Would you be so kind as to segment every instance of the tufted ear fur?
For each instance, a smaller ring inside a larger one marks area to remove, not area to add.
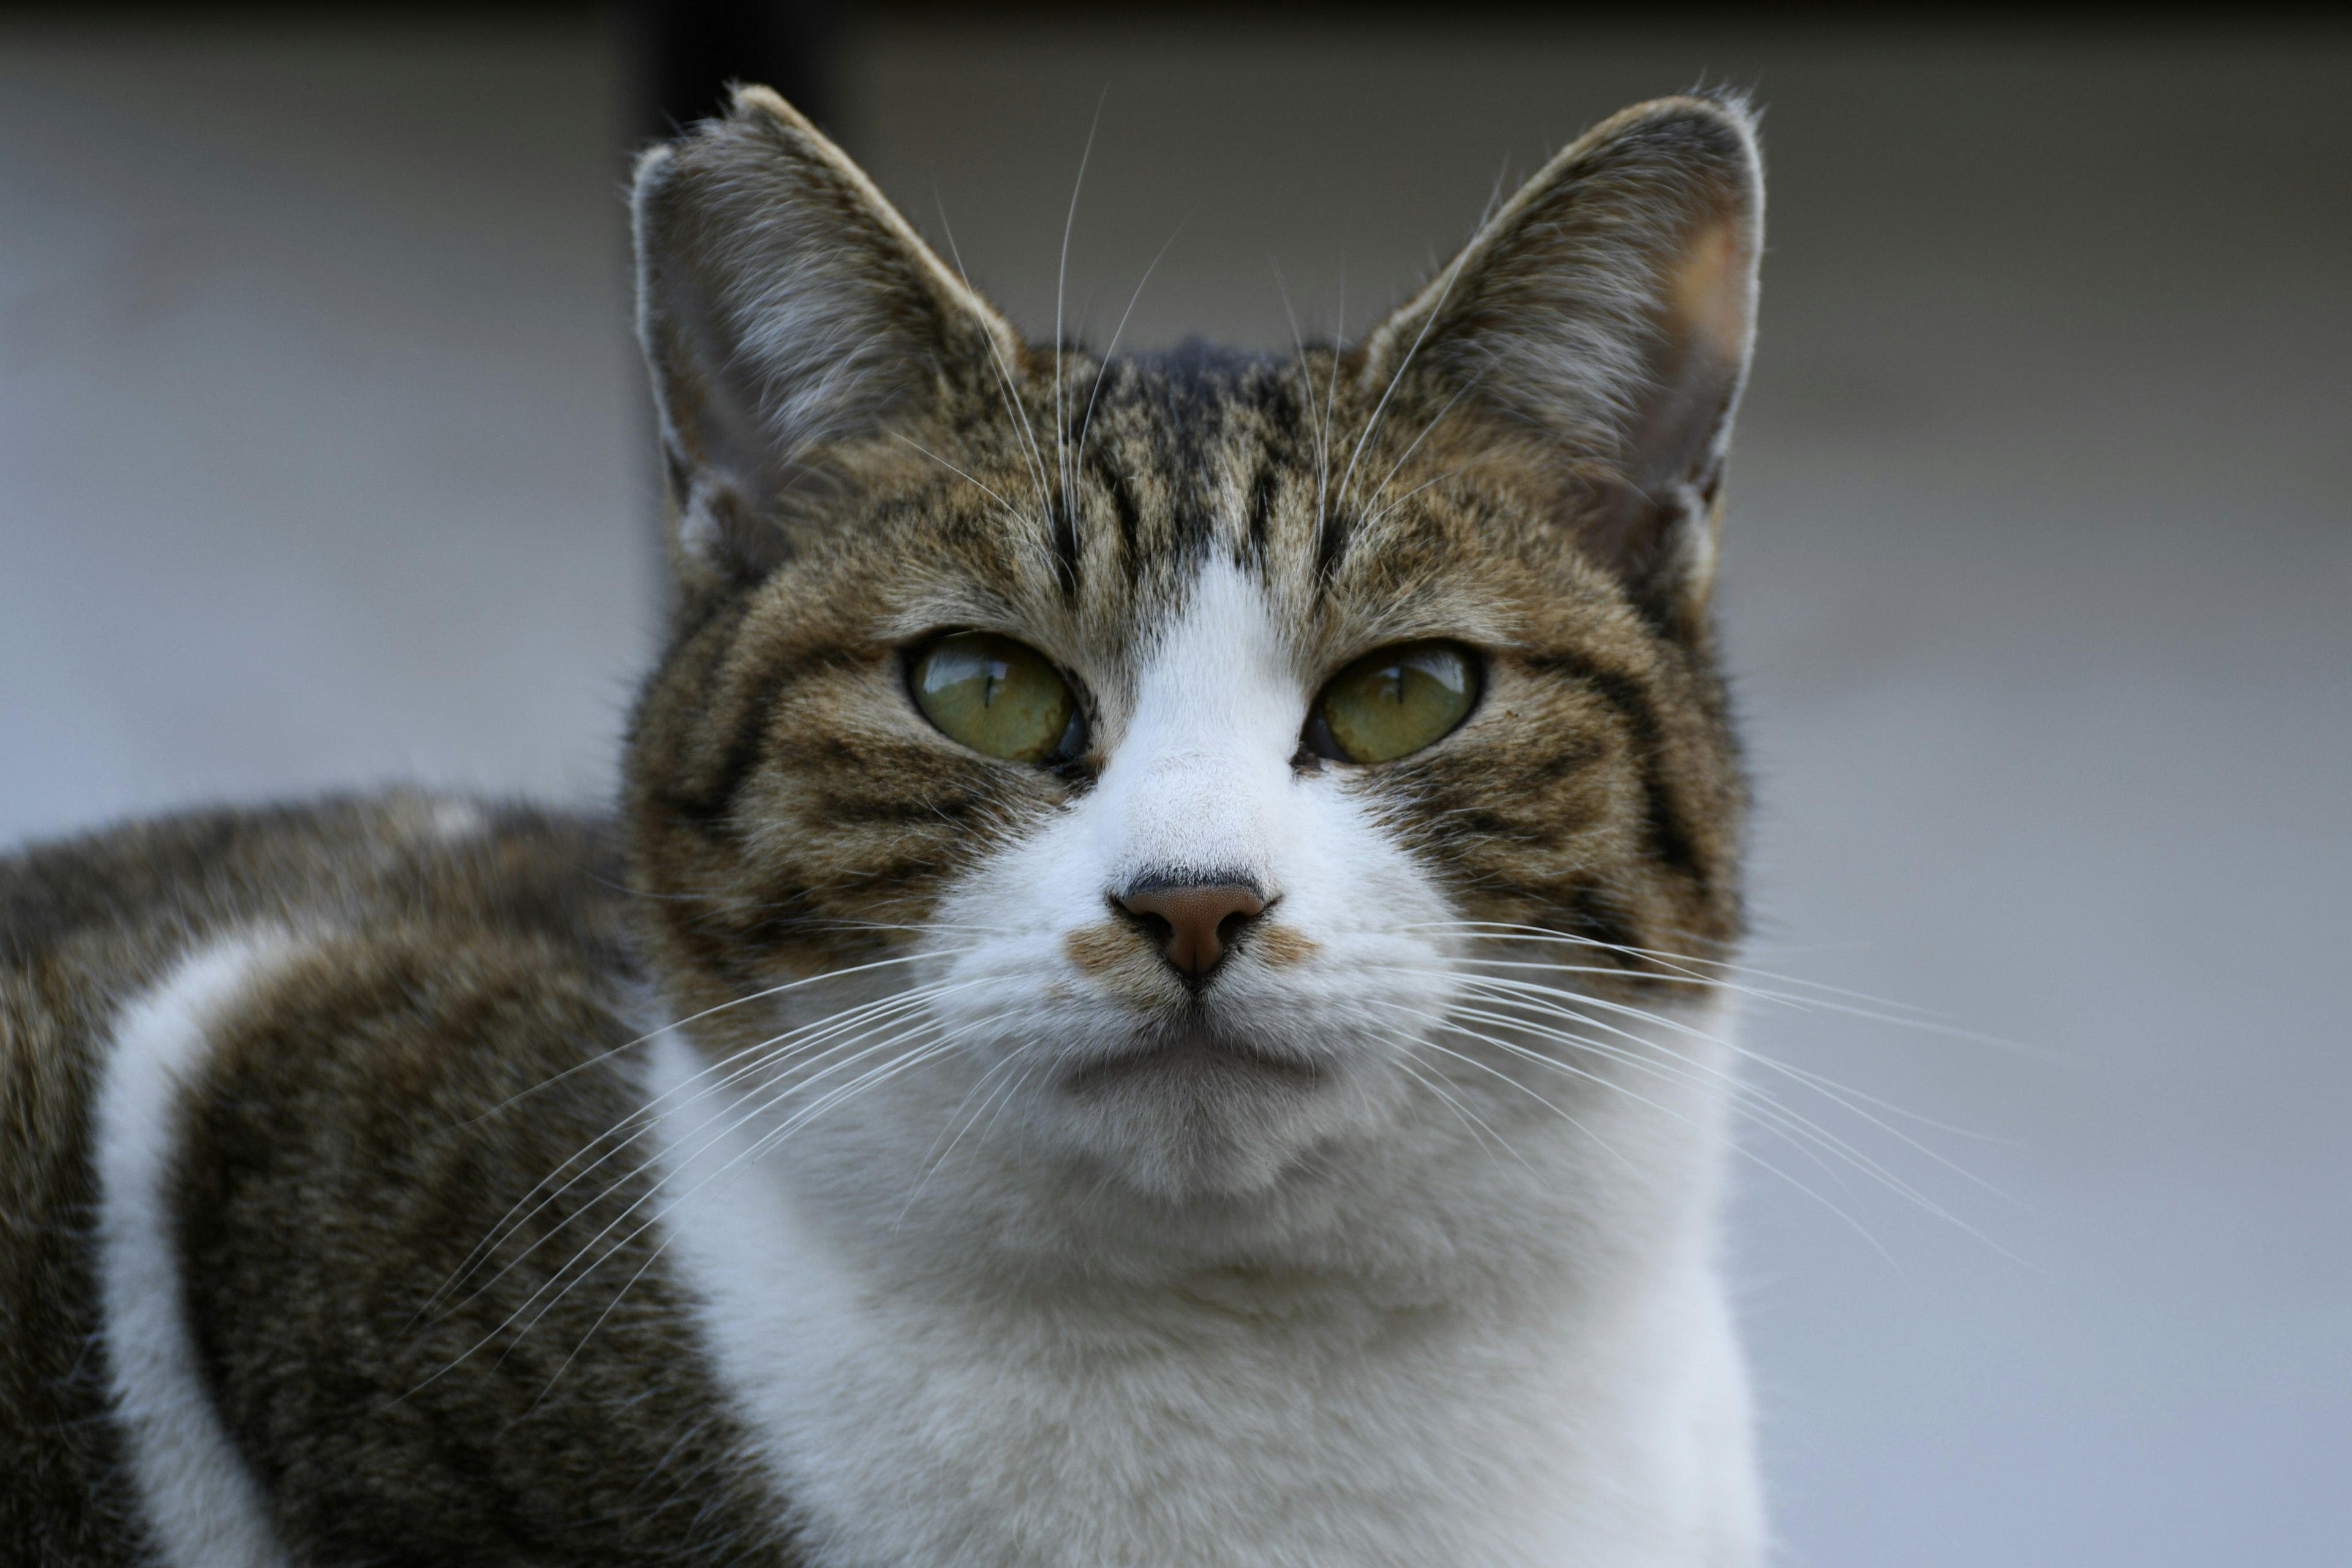
[[[985,375],[1013,363],[1019,342],[1010,327],[949,269],[847,157],[770,89],[739,88],[729,114],[643,156],[636,168],[634,199],[640,338],[651,372],[676,520],[674,548],[680,577],[689,589],[758,577],[790,552],[793,523],[841,487],[857,448],[933,404],[950,379]]]
[[[1747,374],[1753,332],[1763,204],[1761,164],[1751,116],[1738,99],[1693,96],[1659,100],[1617,113],[1555,157],[1486,222],[1460,256],[1368,340],[1364,377],[1372,395],[1404,374],[1436,376],[1496,422],[1497,458],[1556,492],[1563,515],[1576,519],[1580,547],[1619,574],[1642,606],[1671,627],[1703,611],[1713,574],[1715,532],[1733,413]]]

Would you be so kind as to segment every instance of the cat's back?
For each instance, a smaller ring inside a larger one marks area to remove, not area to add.
[[[0,1173],[11,1195],[9,1243],[31,1182],[61,1178],[87,1110],[93,1072],[124,1003],[153,987],[194,953],[260,937],[441,943],[454,952],[535,939],[588,967],[626,973],[615,891],[619,879],[602,825],[536,810],[495,807],[462,798],[404,791],[303,805],[202,811],[143,821],[0,856],[0,1084],[12,1131]]]
[[[78,1005],[85,985],[104,991],[135,984],[195,943],[226,930],[260,921],[358,929],[394,921],[436,925],[454,934],[489,929],[536,931],[606,959],[621,954],[618,865],[607,826],[593,819],[409,789],[291,805],[188,812],[0,854],[0,1002],[14,1021],[29,1006]]]
[[[0,1538],[26,1563],[143,1562],[144,1542],[223,1563],[318,1556],[604,1560],[601,1541],[640,1548],[682,1529],[716,1543],[751,1526],[723,1503],[698,1521],[646,1518],[666,1496],[610,1497],[603,1477],[727,1472],[731,1447],[649,1247],[622,1216],[642,1190],[613,1132],[637,1108],[625,1063],[634,978],[610,835],[594,821],[409,792],[301,807],[175,816],[0,858]],[[667,1363],[660,1388],[624,1388],[632,1366]],[[625,1414],[584,1422],[583,1403]]]

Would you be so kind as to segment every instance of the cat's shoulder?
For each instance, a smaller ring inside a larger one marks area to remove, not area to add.
[[[206,812],[143,822],[0,859],[0,1104],[39,1132],[0,1158],[0,1190],[35,1222],[0,1236],[0,1268],[20,1315],[52,1331],[0,1360],[0,1379],[28,1402],[0,1420],[0,1450],[37,1451],[44,1430],[93,1434],[48,1463],[54,1486],[10,1498],[0,1522],[105,1561],[134,1514],[158,1540],[244,1542],[246,1560],[352,1560],[398,1542],[425,1560],[456,1561],[484,1540],[525,1543],[547,1561],[694,1560],[773,1551],[777,1507],[743,1450],[657,1249],[630,1131],[640,1102],[630,1058],[640,1027],[621,869],[597,821],[460,797],[403,792],[268,810]],[[33,1352],[96,1342],[106,1354],[88,1369]],[[657,1497],[695,1497],[695,1510],[646,1505],[640,1483]]]

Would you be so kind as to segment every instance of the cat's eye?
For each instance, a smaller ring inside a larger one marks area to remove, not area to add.
[[[1307,749],[1333,759],[1362,763],[1385,762],[1418,752],[1454,731],[1470,712],[1477,694],[1477,668],[1470,652],[1450,642],[1423,641],[1383,648],[1351,663],[1327,684],[1313,702],[1304,738]]]
[[[1039,763],[1076,752],[1083,734],[1077,702],[1066,680],[1041,653],[1012,639],[988,633],[964,632],[942,637],[917,652],[909,669],[909,686],[918,707],[948,737],[989,756],[1014,762]]]

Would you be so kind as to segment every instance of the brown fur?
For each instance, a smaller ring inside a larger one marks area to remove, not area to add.
[[[1278,924],[1270,924],[1252,931],[1248,939],[1258,957],[1270,965],[1280,967],[1305,963],[1320,951],[1319,944],[1293,928]]]
[[[1119,921],[1108,921],[1075,929],[1064,940],[1064,950],[1072,962],[1088,973],[1099,976],[1128,963],[1150,968],[1153,958],[1144,942],[1132,928]]]

